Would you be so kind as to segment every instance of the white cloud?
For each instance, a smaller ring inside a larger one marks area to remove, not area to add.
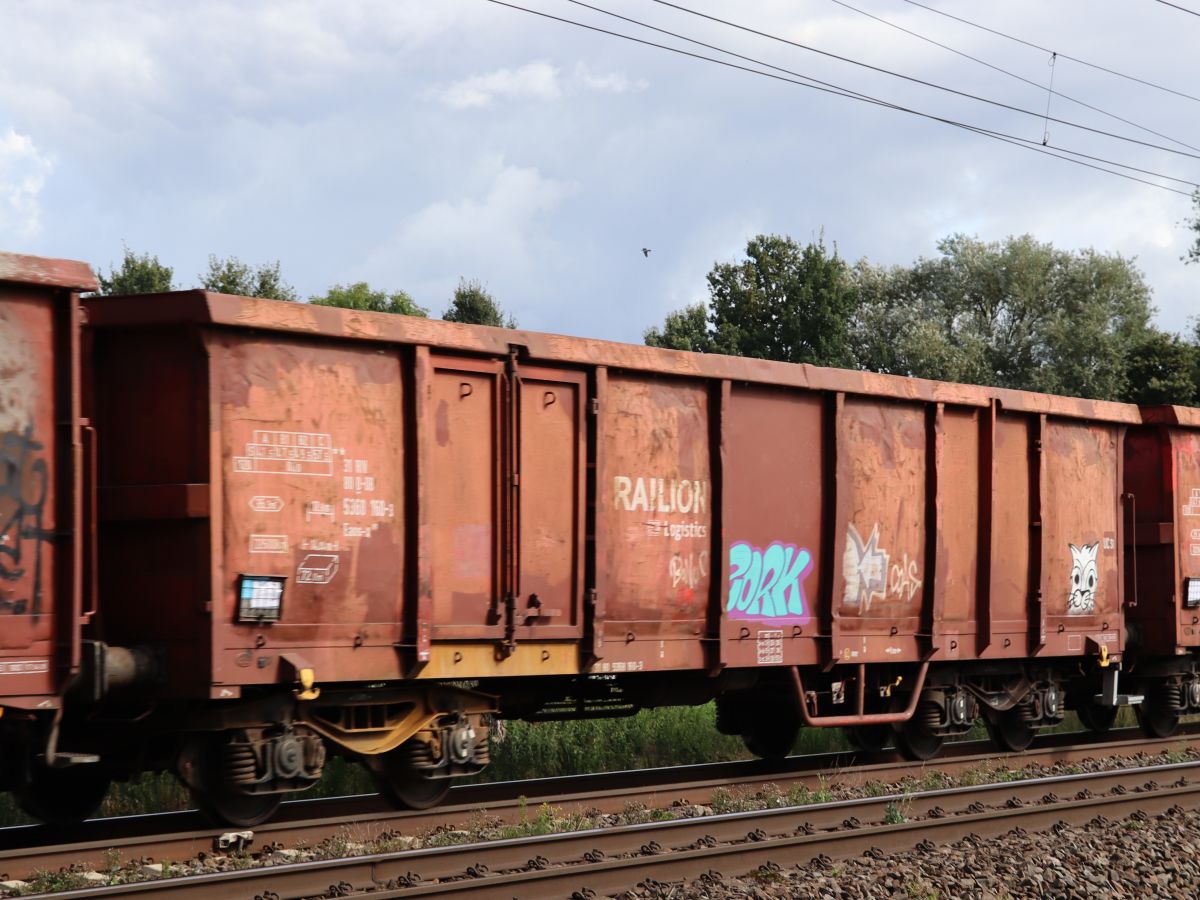
[[[648,82],[644,79],[631,79],[621,72],[612,72],[604,74],[593,73],[586,64],[579,62],[575,67],[572,80],[578,85],[589,90],[604,93],[621,93],[641,91],[648,87]]]
[[[545,101],[558,101],[564,94],[586,91],[617,94],[644,90],[649,85],[645,79],[631,79],[621,72],[593,73],[585,63],[577,63],[570,76],[566,78],[559,68],[543,61],[534,61],[518,68],[504,68],[482,75],[476,75],[435,88],[428,93],[430,97],[453,109],[467,109],[487,107],[498,99],[529,99]]]
[[[495,98],[529,98],[543,100],[556,100],[563,94],[559,81],[559,69],[544,62],[533,62],[516,69],[503,68],[485,75],[473,76],[434,90],[433,96],[447,106],[457,109],[479,108],[489,106]]]
[[[406,217],[390,239],[370,256],[364,268],[366,277],[413,286],[418,299],[431,295],[448,295],[447,286],[459,275],[489,279],[525,273],[544,259],[555,259],[560,254],[546,221],[575,190],[574,185],[543,176],[537,169],[508,164],[494,158],[482,164],[487,185],[481,195],[438,200]]]
[[[39,232],[41,227],[39,195],[53,166],[51,159],[39,151],[31,138],[10,128],[6,133],[0,134],[0,235],[8,234],[20,237],[29,237]]]

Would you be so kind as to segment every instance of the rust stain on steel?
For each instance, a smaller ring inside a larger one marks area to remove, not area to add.
[[[208,345],[218,383],[212,386],[214,404],[218,404],[220,515],[216,520],[222,553],[214,558],[214,637],[217,650],[254,654],[263,626],[236,623],[239,575],[266,575],[286,578],[281,620],[269,626],[270,660],[295,649],[332,648],[340,652],[321,654],[320,681],[355,680],[379,676],[377,647],[389,654],[400,639],[405,566],[404,477],[404,383],[398,356],[309,341],[302,344],[254,335],[221,333],[210,336]],[[239,665],[235,653],[227,652],[216,674],[216,681],[235,684],[276,679],[275,666]]]

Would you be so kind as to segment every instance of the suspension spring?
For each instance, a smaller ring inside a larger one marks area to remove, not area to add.
[[[1184,703],[1180,685],[1173,682],[1168,681],[1160,684],[1156,691],[1156,698],[1160,707],[1169,711],[1178,712],[1184,710]]]
[[[224,759],[226,775],[232,783],[243,784],[253,784],[257,779],[257,760],[252,746],[244,743],[233,743],[226,746],[224,750]]]
[[[943,718],[943,712],[940,704],[934,701],[925,701],[920,704],[919,713],[920,721],[931,730],[935,731],[943,727],[944,723]]]

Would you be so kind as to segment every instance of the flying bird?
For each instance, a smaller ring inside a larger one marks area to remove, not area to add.
[[[650,248],[643,247],[642,252],[645,257],[649,256],[651,252]]]

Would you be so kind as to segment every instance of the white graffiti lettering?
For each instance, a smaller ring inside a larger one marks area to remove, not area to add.
[[[689,589],[694,589],[708,576],[708,551],[703,551],[698,554],[694,553],[685,555],[677,553],[672,556],[669,563],[669,572],[672,582],[672,588],[679,588],[681,585]]]
[[[707,511],[708,482],[699,480],[681,480],[650,477],[634,477],[619,475],[614,477],[613,487],[614,495],[613,508],[630,512],[641,511],[666,514],[673,513],[690,513],[702,515]]]
[[[910,601],[922,585],[922,580],[918,577],[919,573],[918,565],[916,560],[910,560],[907,553],[904,553],[902,562],[892,563],[890,571],[888,589],[890,595]]]
[[[878,547],[878,523],[874,526],[868,539],[864,541],[853,523],[848,525],[846,547],[843,558],[843,577],[845,584],[843,604],[865,610],[869,608],[871,600],[876,597],[883,598],[887,588],[889,554]]]
[[[673,541],[678,541],[688,538],[706,538],[708,534],[708,525],[699,522],[673,523],[668,520],[647,520],[646,525],[646,534],[650,537],[663,537]]]
[[[876,522],[865,542],[853,523],[847,526],[846,548],[843,557],[844,605],[867,611],[873,600],[889,598],[910,603],[923,585],[918,561],[905,553],[893,561],[891,554],[880,546],[879,526]]]

